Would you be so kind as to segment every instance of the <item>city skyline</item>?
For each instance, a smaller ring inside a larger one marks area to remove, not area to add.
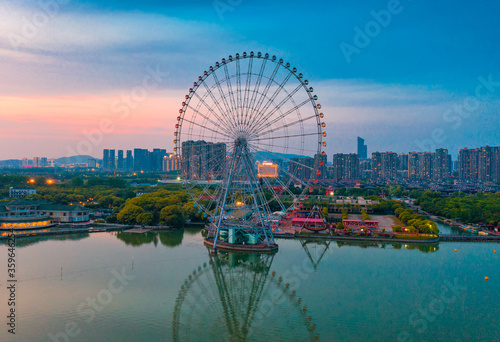
[[[324,109],[328,135],[326,153],[355,153],[357,143],[344,135],[364,137],[369,145],[369,152],[393,150],[397,153],[414,150],[422,152],[440,147],[446,148],[455,156],[461,148],[500,144],[493,122],[499,122],[500,69],[493,57],[498,55],[498,46],[494,42],[499,30],[491,14],[498,10],[498,3],[487,2],[478,8],[472,4],[401,2],[389,19],[380,19],[390,2],[321,4],[322,11],[306,11],[307,5],[297,2],[287,5],[245,2],[217,8],[212,2],[197,2],[193,5],[146,1],[139,4],[130,2],[112,2],[106,5],[92,0],[61,4],[51,9],[26,1],[1,5],[0,67],[4,76],[0,82],[1,120],[0,159],[10,159],[33,150],[33,157],[47,151],[47,158],[84,154],[98,157],[103,146],[120,146],[124,149],[164,146],[170,151],[175,117],[186,92],[194,80],[216,61],[236,52],[260,51],[275,54],[296,66],[310,81]],[[22,18],[33,25],[33,18],[41,13],[49,19],[28,36]],[[300,20],[312,29],[307,33],[284,20],[294,18],[300,12]],[[379,33],[368,36],[356,33],[377,22],[376,18],[385,25],[379,24]],[[259,20],[271,16],[278,16],[280,20]],[[354,47],[355,53],[346,53],[346,46]],[[358,44],[364,36],[366,47]],[[149,80],[148,87],[142,88],[144,80]],[[427,17],[425,24],[418,18]]]

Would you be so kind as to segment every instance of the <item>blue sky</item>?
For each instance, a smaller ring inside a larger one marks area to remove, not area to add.
[[[449,148],[455,159],[458,148],[500,144],[499,86],[487,87],[479,99],[474,92],[482,82],[478,78],[500,82],[498,2],[486,1],[476,4],[470,1],[401,1],[398,6],[392,1],[325,1],[309,3],[302,1],[261,1],[237,0],[175,2],[167,1],[62,1],[57,9],[33,36],[15,48],[11,37],[21,35],[25,20],[32,21],[42,8],[32,1],[0,2],[0,101],[11,106],[0,105],[0,119],[11,136],[0,138],[0,159],[45,155],[58,157],[71,150],[60,146],[74,146],[100,117],[112,116],[99,101],[117,96],[140,82],[147,67],[160,65],[169,76],[133,114],[128,122],[117,122],[117,130],[107,134],[91,153],[99,157],[103,148],[167,147],[172,134],[170,106],[181,102],[186,90],[202,71],[222,57],[244,51],[262,51],[282,57],[303,72],[314,86],[328,116],[328,154],[339,152],[355,152],[357,135],[365,137],[369,152],[380,151],[408,152],[442,147]],[[386,11],[391,5],[399,8],[387,24],[347,60],[340,47],[342,43],[354,46],[356,26],[362,31],[374,20],[372,12]],[[37,147],[33,150],[34,132],[43,124],[49,133],[36,135]],[[62,97],[71,102],[66,109],[54,106],[54,102]],[[155,112],[154,107],[163,97],[167,110]],[[136,131],[129,130],[139,120],[145,124]],[[468,112],[459,108],[468,103],[474,104]],[[52,124],[67,120],[68,126]],[[72,106],[82,107],[78,111],[68,110]],[[30,122],[36,122],[35,126],[25,129]],[[22,129],[18,135],[11,132]]]

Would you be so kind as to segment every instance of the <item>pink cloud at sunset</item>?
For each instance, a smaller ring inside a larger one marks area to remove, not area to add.
[[[171,97],[159,92],[149,94],[142,101],[134,101],[124,93],[102,96],[23,97],[13,96],[0,96],[1,110],[0,142],[5,158],[31,157],[38,156],[56,157],[67,156],[70,150],[76,150],[78,146],[91,156],[100,157],[103,148],[131,149],[135,147],[151,148],[155,147],[170,148],[175,122],[175,114],[178,110],[180,95],[170,93]]]

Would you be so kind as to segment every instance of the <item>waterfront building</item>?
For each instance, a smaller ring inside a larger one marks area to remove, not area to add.
[[[9,197],[12,198],[23,198],[28,195],[32,194],[36,194],[36,189],[32,188],[26,188],[10,187],[9,192]]]
[[[0,204],[0,229],[30,229],[46,227],[54,223],[70,223],[85,222],[89,221],[89,211],[85,207],[52,204],[47,202],[41,201],[21,199],[17,199],[13,201]]]

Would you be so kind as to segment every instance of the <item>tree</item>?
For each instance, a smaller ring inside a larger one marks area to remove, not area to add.
[[[151,225],[153,222],[153,218],[154,220],[153,214],[145,212],[140,214],[139,214],[136,219],[137,223],[141,225]]]
[[[329,215],[328,217],[328,207],[323,207],[322,210],[322,214],[323,218],[328,219]]]
[[[77,177],[72,178],[70,182],[70,185],[74,187],[79,187],[83,186],[84,182],[82,178],[77,176]]]
[[[136,205],[132,204],[128,204],[118,213],[117,218],[118,222],[126,224],[133,224],[137,222],[137,217],[141,214],[145,212],[142,208]]]
[[[338,223],[336,228],[340,230],[346,229],[345,228],[345,227],[343,223],[341,222]]]
[[[177,227],[182,227],[184,224],[184,214],[179,205],[171,205],[163,208],[160,213],[160,224],[165,225]]]

